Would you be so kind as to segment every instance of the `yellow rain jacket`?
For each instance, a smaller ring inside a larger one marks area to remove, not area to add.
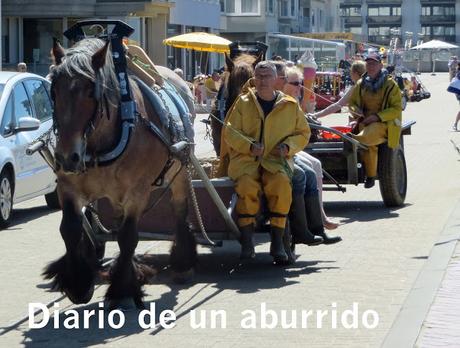
[[[245,174],[256,174],[260,166],[272,173],[283,172],[289,175],[286,163],[292,168],[292,157],[298,152],[304,149],[307,144],[311,132],[303,112],[301,110],[298,103],[295,99],[280,92],[272,110],[265,118],[253,89],[249,88],[247,93],[240,95],[227,115],[223,133],[223,140],[226,144],[223,156],[228,152],[229,160],[228,175],[235,180]],[[283,159],[270,153],[281,143],[289,145],[288,162]],[[254,142],[261,142],[264,146],[264,154],[258,159],[251,155],[249,139]]]
[[[362,80],[358,81],[356,88],[354,89],[348,105],[352,108],[357,108],[361,109],[366,117],[372,114],[377,114],[382,122],[386,122],[388,129],[388,147],[395,148],[399,145],[399,141],[401,132],[402,114],[401,94],[398,84],[390,77],[387,78],[382,87],[375,94],[361,87]]]

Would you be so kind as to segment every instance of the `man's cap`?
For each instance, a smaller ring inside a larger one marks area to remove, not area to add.
[[[369,52],[365,57],[365,61],[372,60],[379,62],[383,61],[381,56],[378,52],[374,51],[371,52]]]

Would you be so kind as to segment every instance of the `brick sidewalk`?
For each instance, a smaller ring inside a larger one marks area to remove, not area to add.
[[[448,266],[442,283],[436,295],[435,299],[425,320],[415,347],[425,348],[438,347],[460,347],[460,243],[457,243],[456,249]]]

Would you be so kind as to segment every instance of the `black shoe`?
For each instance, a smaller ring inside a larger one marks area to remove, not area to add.
[[[321,212],[321,207],[318,195],[313,195],[304,197],[305,201],[306,214],[308,225],[310,230],[314,235],[322,237],[323,241],[323,244],[334,244],[341,241],[342,239],[340,236],[330,237],[325,233]]]
[[[255,258],[254,237],[254,226],[255,225],[251,224],[240,228],[241,238],[240,236],[241,250],[240,258],[243,259],[251,259]]]
[[[372,188],[375,184],[375,177],[367,177],[365,180],[364,187],[367,188]]]
[[[288,260],[288,256],[285,251],[283,241],[284,229],[278,227],[272,226],[271,229],[271,236],[270,255],[273,257],[275,262],[285,262]]]
[[[325,232],[323,232],[319,234],[323,239],[323,244],[329,245],[330,244],[334,244],[339,242],[343,240],[342,239],[340,236],[329,237]]]

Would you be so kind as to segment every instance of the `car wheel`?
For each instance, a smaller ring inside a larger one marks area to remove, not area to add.
[[[51,209],[61,209],[61,207],[58,196],[57,191],[58,190],[54,190],[54,191],[50,193],[45,195],[45,199],[48,207]]]
[[[11,221],[13,202],[13,187],[12,183],[11,176],[7,171],[3,171],[0,175],[0,227],[3,228],[8,226]]]

